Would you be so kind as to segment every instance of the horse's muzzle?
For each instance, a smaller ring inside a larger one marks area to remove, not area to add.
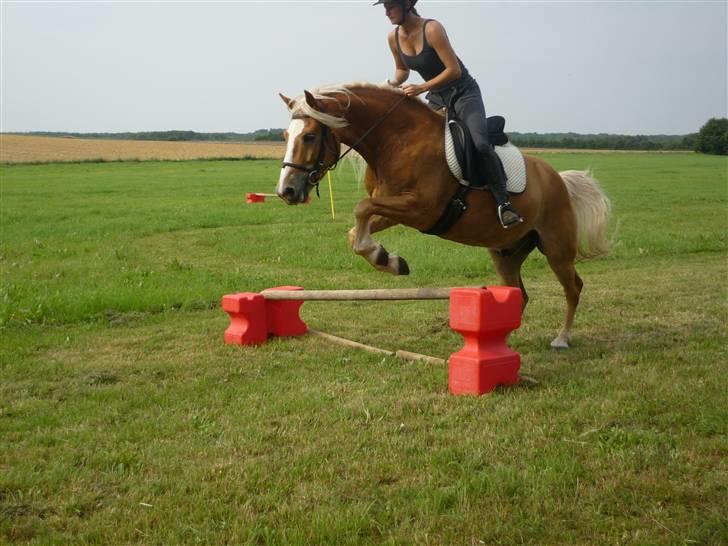
[[[303,203],[306,199],[306,193],[305,188],[303,191],[299,191],[295,188],[291,186],[287,186],[276,194],[289,205],[295,205]]]
[[[279,181],[276,190],[276,194],[289,205],[296,205],[305,202],[308,196],[309,189],[308,182],[308,178],[307,174],[299,170],[287,166],[282,169]]]

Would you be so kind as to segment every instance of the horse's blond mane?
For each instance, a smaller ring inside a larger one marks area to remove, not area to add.
[[[366,82],[352,82],[345,84],[331,85],[319,87],[309,91],[318,101],[333,101],[339,104],[344,110],[348,110],[353,99],[364,103],[364,100],[353,90],[364,89],[378,89],[401,95],[404,91],[386,84],[377,84]],[[331,128],[342,128],[348,126],[349,122],[343,117],[329,114],[313,109],[306,101],[305,96],[301,95],[292,100],[289,109],[292,116],[307,116]],[[335,95],[343,96],[345,102],[340,101]]]

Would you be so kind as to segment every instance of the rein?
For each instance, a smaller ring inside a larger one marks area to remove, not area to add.
[[[336,136],[333,132],[335,146],[334,151],[336,158],[330,166],[326,167],[324,164],[324,159],[327,148],[326,143],[330,130],[329,126],[323,125],[322,140],[317,159],[313,167],[308,167],[304,165],[288,162],[282,162],[282,167],[291,167],[308,173],[308,184],[316,188],[316,194],[320,198],[319,188],[319,184],[324,175],[328,172],[335,170],[340,160],[353,150],[397,108],[408,96],[404,95],[395,102],[361,137],[342,154],[339,153],[340,151]]]
[[[344,154],[342,154],[339,160],[346,156],[352,149],[354,149],[376,128],[394,111],[397,106],[408,97],[404,94],[399,100],[394,103],[392,107],[376,121],[374,125],[367,130]]]

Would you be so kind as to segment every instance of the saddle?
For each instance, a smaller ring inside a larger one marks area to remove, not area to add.
[[[452,227],[468,209],[467,196],[471,189],[484,190],[488,188],[477,169],[476,154],[478,154],[469,131],[463,121],[450,114],[451,110],[447,109],[445,117],[445,150],[447,162],[451,173],[460,183],[459,188],[451,198],[441,216],[433,226],[421,232],[431,235],[442,235]],[[509,193],[520,193],[525,190],[527,181],[525,163],[523,156],[519,149],[512,144],[504,131],[506,119],[501,116],[493,116],[486,119],[490,142],[494,145],[494,149],[506,174],[507,183],[506,188]]]
[[[452,115],[448,109],[445,118],[445,147],[446,157],[451,173],[462,184],[472,189],[488,189],[485,185],[487,181],[481,179],[481,175],[477,169],[477,151],[473,144],[471,135],[463,121]],[[510,142],[508,135],[504,132],[505,124],[505,118],[501,116],[487,117],[487,127],[490,140],[506,174],[507,182],[507,190],[511,193],[520,193],[524,191],[526,186],[526,179],[525,162],[519,149]]]

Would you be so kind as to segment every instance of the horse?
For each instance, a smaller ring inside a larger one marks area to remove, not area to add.
[[[327,171],[337,165],[342,143],[357,151],[367,164],[364,180],[369,197],[360,201],[354,209],[355,225],[349,232],[349,241],[355,253],[363,257],[376,269],[398,275],[409,274],[408,263],[401,257],[389,254],[383,246],[372,238],[372,234],[399,224],[424,232],[437,223],[460,185],[447,166],[444,148],[444,118],[419,99],[406,97],[399,88],[362,82],[313,89],[294,99],[279,94],[289,110],[291,122],[284,134],[287,147],[275,193],[290,205],[302,204]],[[606,232],[610,210],[610,201],[589,171],[567,171],[558,173],[542,159],[524,155],[527,180],[526,190],[510,199],[524,219],[523,223],[505,230],[497,218],[496,205],[489,191],[471,191],[467,197],[467,210],[453,226],[438,236],[465,245],[485,247],[489,250],[497,274],[505,285],[521,288],[524,310],[529,299],[521,277],[521,265],[536,247],[544,255],[566,294],[566,314],[564,324],[551,346],[557,348],[569,348],[574,318],[584,283],[575,270],[575,260],[608,253],[609,247]]]

